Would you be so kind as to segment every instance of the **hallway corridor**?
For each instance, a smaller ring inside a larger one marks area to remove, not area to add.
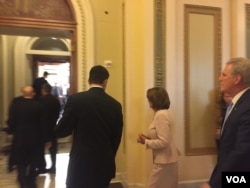
[[[60,153],[58,154],[57,155],[57,173],[58,174],[54,175],[48,173],[46,174],[42,174],[37,177],[37,183],[38,187],[36,188],[65,188],[65,182],[67,170],[68,160],[69,153]],[[16,171],[14,171],[10,173],[7,172],[7,160],[8,160],[7,156],[2,156],[1,154],[0,159],[0,187],[3,188],[19,188],[18,185],[16,181]],[[49,168],[51,164],[48,155],[46,155],[47,168],[48,167]]]
[[[67,170],[69,155],[68,153],[58,153],[57,156],[57,166],[56,164],[57,171],[56,175],[47,173],[48,174],[42,174],[37,177],[37,188],[66,188],[65,184],[67,172]],[[14,171],[10,173],[7,172],[7,167],[8,157],[4,155],[0,155],[0,188],[19,188],[18,184],[16,181],[16,171]],[[109,188],[122,188],[122,184],[115,182],[117,181],[112,181],[112,182]],[[47,164],[47,168],[50,168],[51,163],[50,160],[50,156],[46,154],[46,156],[45,154]]]

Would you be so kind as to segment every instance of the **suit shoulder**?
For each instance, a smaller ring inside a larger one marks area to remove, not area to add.
[[[170,118],[171,114],[170,116],[169,110],[165,109],[163,109],[156,111],[156,112],[154,117],[157,118],[165,118],[163,119],[167,118]]]
[[[73,98],[78,97],[85,95],[86,95],[87,91],[81,91],[83,92],[78,92],[70,95],[69,97]]]
[[[156,115],[165,115],[169,114],[169,111],[166,109],[159,109],[161,110],[157,110],[155,114]]]
[[[115,105],[120,106],[121,106],[121,104],[118,100],[111,96],[107,94],[107,96]]]
[[[78,99],[86,96],[87,92],[85,91],[81,92],[80,92],[72,94],[68,96],[68,100],[72,100],[70,101],[74,100],[78,100]]]
[[[239,104],[244,103],[242,104],[246,105],[250,106],[250,89],[248,89],[239,99]]]

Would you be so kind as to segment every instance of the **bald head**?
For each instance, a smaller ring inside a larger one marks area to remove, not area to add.
[[[22,94],[24,98],[33,98],[34,94],[34,90],[33,87],[29,86],[24,86],[22,89]]]

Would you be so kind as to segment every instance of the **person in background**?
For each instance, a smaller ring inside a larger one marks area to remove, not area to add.
[[[8,172],[11,172],[16,169],[16,160],[15,158],[17,157],[15,153],[15,145],[11,144],[10,147],[8,159],[8,164],[7,168]],[[21,90],[22,95],[18,96],[19,97],[14,97],[10,104],[9,109],[8,119],[9,117],[10,119],[10,114],[12,110],[12,106],[13,108],[15,103],[16,102],[23,98],[23,87]],[[5,132],[8,134],[13,136],[13,131],[12,127],[9,126],[9,118],[6,122],[7,126],[5,129]]]
[[[46,80],[49,74],[46,70],[43,74],[43,77],[36,78],[34,81],[32,86],[33,86],[35,92],[35,96],[33,97],[38,98],[41,96],[41,86],[44,84],[48,84],[48,81]]]
[[[64,106],[64,102],[63,89],[61,85],[58,85],[57,81],[56,83],[55,81],[53,88],[52,86],[51,94],[56,97],[59,101],[61,106],[61,108],[62,110]]]
[[[154,117],[149,127],[148,135],[143,134],[139,134],[137,138],[137,142],[146,146],[146,149],[152,149],[153,157],[153,168],[152,168],[148,186],[150,188],[178,188],[178,158],[180,154],[175,144],[174,140],[173,129],[174,129],[173,118],[169,110],[170,104],[170,100],[167,92],[164,88],[160,87],[154,87],[147,90],[147,97],[150,107],[154,112]]]
[[[51,90],[51,94],[57,98],[59,99],[63,94],[63,91],[61,85],[60,87],[56,81],[54,84],[54,85]]]
[[[18,177],[17,178],[21,188],[36,188],[36,178],[37,174],[36,170],[38,165],[38,154],[40,151],[41,147],[43,147],[46,141],[48,148],[50,144],[46,138],[45,131],[46,119],[44,110],[42,106],[38,101],[33,99],[34,95],[34,89],[30,86],[26,86],[22,88],[22,97],[17,99],[10,107],[8,120],[7,122],[10,129],[13,134],[12,146],[14,151],[12,151],[15,156],[15,162],[17,167]]]
[[[42,96],[39,99],[43,106],[44,106],[47,116],[47,126],[46,130],[48,130],[47,135],[47,136],[51,142],[51,146],[49,149],[49,151],[51,158],[52,165],[50,169],[46,170],[47,171],[54,174],[56,173],[56,164],[57,144],[57,138],[55,133],[55,129],[60,112],[61,108],[59,100],[51,94],[51,86],[48,84],[43,84],[41,87],[41,92]],[[42,156],[44,159],[44,153],[43,151]]]
[[[123,127],[123,122],[122,107],[119,102],[105,92],[108,82],[109,74],[106,68],[97,64],[96,66],[92,67],[89,74],[89,79],[90,89],[87,91],[74,94],[69,96],[66,104],[64,110],[62,117],[59,121],[56,131],[58,137],[65,137],[73,134],[73,139],[68,168],[67,179],[67,188],[81,188],[85,187],[90,188],[108,188],[110,182],[113,177],[115,177],[116,167],[115,162],[115,158],[121,139]]]
[[[222,122],[223,123],[226,112],[228,106],[231,102],[232,101],[232,97],[226,93],[223,92],[221,98],[221,100],[219,102],[219,112],[218,123],[217,123],[218,125],[216,129],[216,140],[217,148],[219,144],[219,140],[221,135]]]
[[[217,163],[210,178],[209,182],[202,184],[199,188],[222,188],[222,172],[250,172],[250,163],[249,159],[250,153],[250,73],[250,61],[245,58],[231,58],[226,64],[219,78],[220,87],[222,92],[227,93],[232,99],[232,105],[229,105],[230,109],[228,107],[227,113],[224,119],[219,144],[217,160]]]
[[[68,83],[64,83],[62,86],[62,90],[63,98],[62,96],[63,103],[62,101],[63,106],[62,104],[62,109],[63,109],[67,101],[67,99],[69,95],[69,88]]]

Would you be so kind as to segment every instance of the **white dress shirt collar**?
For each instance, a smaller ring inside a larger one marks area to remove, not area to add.
[[[96,87],[100,88],[104,88],[100,85],[96,84],[90,84],[90,88]]]
[[[249,87],[245,89],[236,94],[232,100],[233,105],[237,104],[236,103],[243,94],[249,89],[250,89],[250,87]]]

